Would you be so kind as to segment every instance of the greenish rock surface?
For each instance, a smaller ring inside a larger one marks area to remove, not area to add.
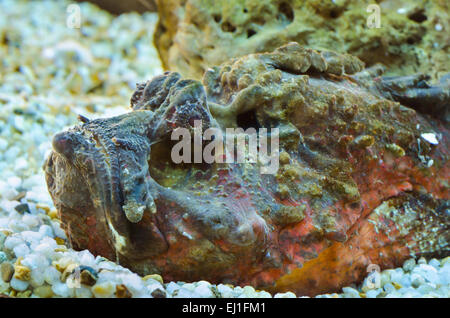
[[[153,40],[159,51],[164,67],[170,70],[179,72],[186,77],[200,79],[206,69],[232,58],[245,55],[250,53],[270,51],[288,42],[295,41],[303,46],[318,49],[328,49],[357,56],[369,66],[382,62],[389,70],[387,75],[404,75],[422,72],[430,74],[435,80],[448,71],[449,49],[449,2],[444,0],[424,1],[401,1],[393,0],[377,1],[380,11],[380,28],[370,28],[375,13],[366,1],[348,0],[315,0],[311,1],[297,0],[158,0],[160,20]]]

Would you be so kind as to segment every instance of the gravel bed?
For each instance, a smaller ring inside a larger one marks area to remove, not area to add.
[[[102,257],[95,257],[88,251],[75,251],[70,248],[47,190],[42,169],[44,160],[51,148],[50,140],[53,134],[76,123],[78,114],[91,118],[110,116],[126,112],[135,84],[162,72],[157,53],[152,45],[152,33],[157,17],[153,12],[140,15],[132,13],[114,17],[90,4],[81,4],[82,29],[73,29],[66,27],[67,7],[71,2],[61,1],[34,1],[2,0],[0,6],[0,152],[0,293],[16,297],[265,297],[288,298],[298,296],[291,292],[272,295],[264,291],[257,291],[251,286],[214,285],[204,281],[192,283],[164,282],[159,275],[140,276]],[[439,260],[411,259],[401,268],[370,274],[361,286],[344,287],[341,294],[327,294],[316,297],[449,297],[450,283],[450,258]]]

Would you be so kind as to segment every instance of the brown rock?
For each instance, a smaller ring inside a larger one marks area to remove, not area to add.
[[[151,0],[129,0],[125,1],[109,0],[90,0],[88,1],[97,5],[101,8],[110,12],[114,14],[120,14],[133,11],[136,12],[141,13],[149,11],[156,11],[156,6],[155,1]],[[76,1],[83,2],[82,0],[78,0]]]
[[[7,262],[3,262],[0,266],[1,276],[3,281],[8,283],[9,282],[10,282],[14,274],[14,267],[11,263]]]
[[[121,284],[116,286],[116,290],[115,294],[117,298],[132,298],[132,295],[125,285]]]

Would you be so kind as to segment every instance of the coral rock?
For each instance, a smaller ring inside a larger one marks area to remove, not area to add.
[[[375,19],[376,12],[366,1],[352,0],[335,1],[329,0],[217,0],[213,1],[193,0],[158,0],[159,21],[154,37],[154,42],[159,51],[164,67],[190,78],[200,78],[208,68],[232,58],[259,52],[269,52],[286,43],[293,41],[305,46],[330,49],[341,53],[346,52],[358,57],[370,66],[376,63],[386,64],[391,75],[405,75],[417,72],[432,72],[433,80],[447,72],[449,59],[448,38],[449,23],[448,14],[450,9],[448,1],[397,1],[391,0],[379,1],[380,19],[380,28],[367,26]]]

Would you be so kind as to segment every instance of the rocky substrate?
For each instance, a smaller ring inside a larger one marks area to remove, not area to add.
[[[51,148],[50,140],[53,134],[76,122],[78,114],[92,118],[123,113],[136,83],[162,72],[151,38],[156,18],[155,14],[125,14],[115,18],[91,5],[82,3],[81,10],[83,24],[81,30],[66,27],[66,10],[69,3],[62,1],[4,1],[0,4],[0,100],[0,293],[16,297],[274,297],[297,297],[291,292],[272,295],[264,291],[256,291],[252,286],[238,287],[222,284],[214,285],[202,280],[194,283],[164,282],[159,275],[140,276],[102,257],[95,257],[88,251],[74,251],[68,244],[47,190],[41,165]],[[450,257],[441,260],[409,259],[403,267],[370,274],[361,286],[344,287],[341,294],[327,294],[316,297],[449,297],[450,283]]]
[[[250,286],[243,287],[220,284],[216,285],[203,281],[193,283],[175,282],[164,283],[158,274],[142,277],[100,256],[95,257],[88,251],[74,251],[65,245],[65,236],[61,229],[53,211],[44,206],[25,200],[19,201],[2,199],[2,216],[0,220],[0,254],[1,270],[0,293],[18,297],[169,297],[181,298],[192,297],[212,298],[216,297],[231,298],[251,297],[260,298],[273,297],[269,292],[256,290]],[[380,273],[375,271],[368,276],[360,287],[344,287],[341,294],[336,293],[320,295],[316,297],[354,297],[358,298],[393,297],[450,297],[450,257],[441,260],[433,259],[427,262],[424,258],[418,260],[408,259],[401,268],[385,270]],[[294,293],[289,292],[272,295],[276,298],[297,297]],[[73,276],[77,271],[80,276]]]

